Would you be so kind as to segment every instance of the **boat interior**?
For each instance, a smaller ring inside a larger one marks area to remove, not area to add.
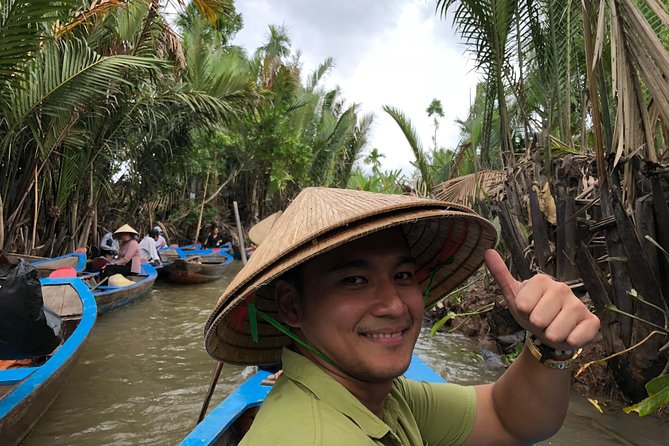
[[[82,302],[77,291],[69,284],[42,285],[42,294],[45,306],[46,306],[60,317],[62,321],[61,331],[64,343],[76,328],[81,318],[83,310]],[[43,364],[47,361],[50,356],[50,355],[25,360],[1,361],[2,369],[15,371],[11,379],[4,381],[0,381],[0,400],[9,393],[25,378],[32,372],[34,368]],[[27,373],[22,377],[21,369]],[[60,346],[53,351],[55,352]]]
[[[241,441],[250,428],[260,408],[261,407],[257,406],[248,409],[242,413],[236,421],[211,445],[216,446],[237,446]]]

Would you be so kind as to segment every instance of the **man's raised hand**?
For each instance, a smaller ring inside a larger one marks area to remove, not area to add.
[[[600,323],[598,317],[591,313],[566,284],[554,280],[547,275],[539,274],[523,282],[519,282],[512,276],[501,257],[495,250],[490,249],[485,252],[486,266],[501,289],[504,297],[514,317],[519,324],[549,346],[565,350],[574,350],[590,343],[595,337],[599,329]]]

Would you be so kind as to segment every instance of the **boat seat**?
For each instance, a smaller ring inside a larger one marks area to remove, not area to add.
[[[83,310],[82,303],[76,290],[73,286],[42,286],[43,303],[62,318],[81,316]]]
[[[0,385],[12,385],[24,380],[37,370],[39,370],[39,367],[20,367],[18,368],[3,370],[0,374]]]

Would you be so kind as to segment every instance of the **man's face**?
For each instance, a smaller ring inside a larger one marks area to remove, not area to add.
[[[402,232],[396,228],[362,238],[320,256],[305,264],[302,271],[302,291],[296,300],[294,317],[283,317],[305,341],[334,361],[341,372],[361,381],[383,382],[401,375],[408,367],[413,349],[420,330],[424,308],[421,291],[415,277],[415,262],[411,256]]]

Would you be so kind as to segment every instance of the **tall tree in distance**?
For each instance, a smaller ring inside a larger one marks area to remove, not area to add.
[[[374,147],[364,159],[364,163],[371,166],[372,170],[375,174],[380,171],[381,163],[381,158],[385,158],[385,154],[379,152],[378,148]]]
[[[435,98],[431,102],[426,111],[429,117],[433,118],[433,122],[434,132],[432,140],[434,149],[435,153],[438,149],[437,138],[437,133],[439,126],[439,118],[443,118],[444,116],[443,108],[440,100]]]

